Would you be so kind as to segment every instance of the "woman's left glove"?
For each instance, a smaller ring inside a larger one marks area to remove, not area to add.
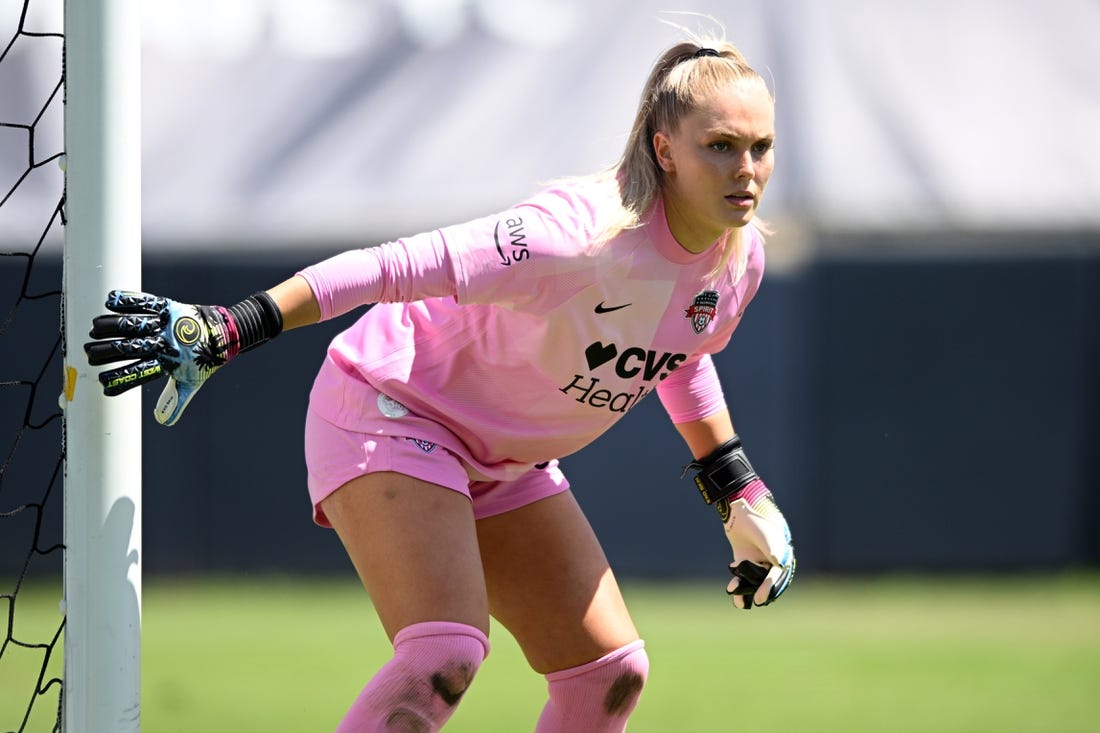
[[[720,500],[716,505],[733,552],[734,561],[729,567],[735,578],[727,585],[727,593],[733,596],[734,606],[749,610],[753,605],[762,606],[770,604],[786,590],[794,577],[796,562],[789,526],[772,494],[758,477],[732,498]]]
[[[707,456],[686,466],[685,471],[696,469],[695,482],[706,503],[715,505],[733,551],[734,561],[729,565],[734,578],[727,586],[727,593],[733,596],[734,606],[744,609],[770,604],[782,594],[793,580],[796,564],[789,526],[772,495],[747,460],[739,438],[735,436]]]

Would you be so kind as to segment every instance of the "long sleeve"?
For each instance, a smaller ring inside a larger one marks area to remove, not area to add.
[[[456,286],[446,250],[438,231],[369,248],[348,251],[306,268],[298,273],[307,280],[320,306],[322,320],[334,318],[360,306],[380,302],[408,302],[429,297],[455,296]]]

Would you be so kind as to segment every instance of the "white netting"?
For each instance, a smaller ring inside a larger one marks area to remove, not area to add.
[[[0,355],[0,621],[4,626],[0,641],[0,731],[60,730],[62,690],[61,648],[64,620],[57,603],[61,595],[62,464],[61,414],[57,398],[61,388],[61,272],[59,254],[62,228],[64,176],[59,166],[63,144],[63,42],[60,0],[0,2]]]

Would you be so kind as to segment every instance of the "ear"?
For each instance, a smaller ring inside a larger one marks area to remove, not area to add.
[[[659,131],[654,134],[652,142],[656,160],[661,169],[668,173],[672,173],[676,170],[671,150],[672,146],[670,137],[665,131]]]

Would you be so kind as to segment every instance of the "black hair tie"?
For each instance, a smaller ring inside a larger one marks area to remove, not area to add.
[[[719,52],[714,49],[705,47],[701,47],[695,53],[692,58],[700,58],[705,56],[716,57],[720,56]]]

